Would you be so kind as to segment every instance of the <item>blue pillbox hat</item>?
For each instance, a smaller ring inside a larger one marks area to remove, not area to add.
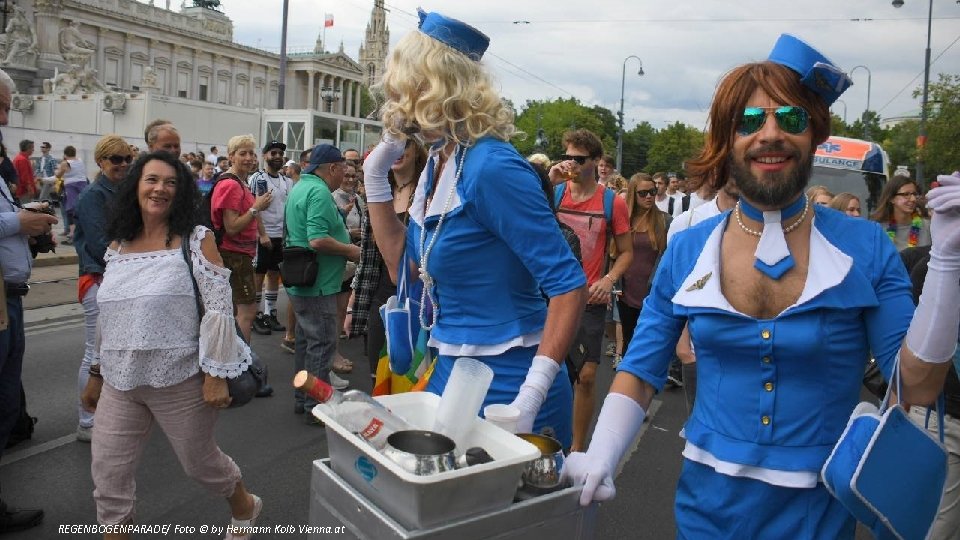
[[[789,34],[782,34],[777,41],[767,60],[786,66],[799,74],[801,82],[820,96],[828,106],[832,105],[847,88],[853,84],[849,76],[814,48],[798,38]]]
[[[425,34],[464,54],[475,61],[479,61],[488,47],[490,42],[489,37],[473,27],[456,19],[450,18],[434,12],[428,13],[418,8],[418,14],[420,19],[419,30]]]

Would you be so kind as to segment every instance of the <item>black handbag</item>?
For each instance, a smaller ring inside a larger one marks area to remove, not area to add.
[[[283,247],[282,254],[283,261],[279,263],[280,275],[285,286],[313,286],[317,278],[319,267],[316,258],[317,252],[309,248],[293,246]]]
[[[227,379],[228,389],[231,400],[230,407],[239,407],[249,402],[261,391],[265,392],[268,387],[267,381],[268,375],[267,368],[251,348],[251,363],[249,368],[236,377]],[[199,288],[193,273],[193,264],[188,245],[189,240],[185,236],[181,240],[181,250],[188,267],[194,291],[199,323],[202,319],[205,312],[201,299]],[[238,325],[234,319],[235,331],[242,341],[243,335]]]

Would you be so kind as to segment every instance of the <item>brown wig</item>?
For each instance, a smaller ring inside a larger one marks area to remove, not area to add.
[[[639,202],[636,192],[641,183],[650,183],[650,189],[655,188],[652,177],[645,173],[636,173],[630,179],[627,190],[626,203],[632,232],[640,232],[641,226],[645,224],[651,246],[658,252],[665,250],[667,232],[666,213],[662,212],[655,204],[644,214],[640,215]]]
[[[910,178],[905,176],[895,176],[884,185],[879,199],[876,211],[869,216],[871,220],[876,221],[885,225],[890,223],[893,219],[893,200],[902,187],[909,185],[914,185],[917,189],[918,196],[921,193],[918,184]],[[921,210],[920,200],[918,199],[917,210],[923,214],[923,210]]]
[[[743,111],[752,94],[760,87],[773,100],[784,104],[801,106],[809,113],[809,125],[812,135],[812,151],[830,135],[830,116],[828,106],[814,91],[800,83],[798,74],[785,66],[769,61],[764,61],[740,66],[730,71],[719,84],[709,114],[709,126],[704,147],[699,156],[687,162],[687,170],[691,176],[705,176],[711,179],[715,188],[721,188],[718,182],[725,181],[729,174],[728,158],[733,146]]]

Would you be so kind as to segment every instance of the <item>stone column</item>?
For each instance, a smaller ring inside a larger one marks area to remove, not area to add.
[[[345,85],[345,80],[342,78],[338,78],[338,82],[336,83],[336,87],[338,91],[338,98],[335,107],[337,114],[344,115],[346,114],[345,109],[346,98],[344,94],[346,90]]]
[[[314,70],[307,70],[308,80],[307,97],[306,108],[310,110],[315,109],[315,97],[316,99],[314,80],[316,73]]]
[[[354,113],[356,117],[361,117],[361,113],[362,93],[364,89],[362,84],[358,82],[356,85],[354,92],[355,92],[355,113]]]
[[[131,43],[134,36],[130,33],[124,33],[124,57],[121,76],[120,77],[120,84],[121,88],[128,89],[132,89],[131,73],[132,69],[131,58]]]
[[[344,91],[345,93],[344,111],[344,115],[349,116],[353,116],[352,112],[353,108],[353,97],[352,88],[355,81],[347,80],[346,79]]]
[[[228,93],[227,104],[232,105],[236,105],[236,97],[237,91],[236,87],[237,65],[237,60],[235,57],[231,59],[230,66],[230,79]]]
[[[191,87],[190,92],[188,97],[191,99],[197,99],[199,96],[199,53],[197,49],[192,49],[192,56],[191,58],[192,62]]]
[[[59,48],[59,32],[62,26],[67,24],[60,19],[63,9],[61,0],[34,0],[34,9],[38,46],[40,52],[39,61],[42,67],[51,69],[55,66],[63,68],[63,60]]]
[[[102,27],[97,27],[96,58],[96,64],[93,69],[98,70],[98,78],[102,81],[105,74],[105,38],[107,30]]]
[[[218,56],[216,53],[211,53],[211,65],[212,71],[208,91],[208,97],[207,101],[211,103],[216,103],[217,99],[219,82],[218,73],[218,68],[217,64]]]

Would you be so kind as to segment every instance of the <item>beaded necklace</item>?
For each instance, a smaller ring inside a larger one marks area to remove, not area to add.
[[[428,269],[429,256],[432,251],[438,237],[446,215],[450,211],[457,186],[462,174],[467,148],[461,146],[460,160],[449,192],[430,241],[426,242],[426,221],[429,205],[424,200],[424,214],[419,237],[419,244],[421,256],[420,261],[420,278],[423,284],[419,314],[419,320],[422,328],[429,331],[433,329],[439,316],[440,307],[433,290],[434,280]],[[434,183],[433,174],[433,162],[428,163],[428,180],[425,192],[433,188]],[[426,308],[428,300],[433,308],[432,319],[428,325],[426,318]],[[439,188],[439,178],[436,182]]]
[[[909,235],[907,245],[909,247],[916,247],[919,241],[919,234],[923,224],[922,218],[918,212],[915,212],[911,218]],[[897,225],[895,220],[892,216],[887,228],[887,233],[891,240],[896,242]]]

